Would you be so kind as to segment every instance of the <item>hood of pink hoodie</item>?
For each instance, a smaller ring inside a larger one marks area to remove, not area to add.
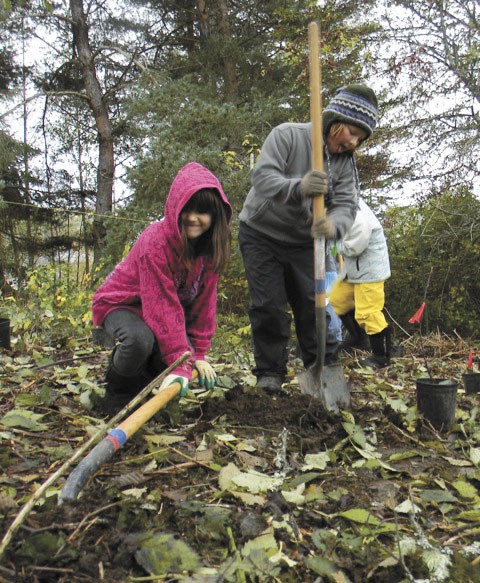
[[[196,162],[190,162],[181,168],[172,182],[165,205],[164,218],[164,227],[170,237],[179,244],[181,243],[181,236],[179,228],[179,220],[181,212],[184,207],[196,192],[202,189],[214,189],[218,192],[221,199],[226,208],[228,219],[230,223],[232,216],[232,209],[219,181],[213,173],[205,167]]]

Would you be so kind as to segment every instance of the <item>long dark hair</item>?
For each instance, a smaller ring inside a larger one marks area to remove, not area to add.
[[[200,255],[207,257],[209,268],[218,273],[222,272],[226,268],[230,253],[230,231],[226,204],[222,200],[220,194],[214,189],[201,189],[194,194],[183,208],[181,213],[186,212],[209,213],[212,217],[211,227],[194,242],[188,239],[179,216],[181,234],[183,243],[183,258],[188,268],[192,265],[194,260]]]

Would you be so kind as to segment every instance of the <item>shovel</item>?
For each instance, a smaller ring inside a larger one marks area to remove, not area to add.
[[[298,379],[301,392],[321,399],[327,410],[336,412],[343,407],[350,407],[350,391],[341,363],[324,365],[326,340],[326,297],[325,274],[325,239],[322,237],[314,240],[315,309],[317,353],[315,362],[310,368],[299,375]],[[308,27],[310,62],[310,105],[312,141],[312,170],[323,170],[323,143],[321,109],[321,73],[319,47],[319,25],[315,22],[311,22]],[[315,196],[313,200],[313,221],[325,216],[324,196]]]

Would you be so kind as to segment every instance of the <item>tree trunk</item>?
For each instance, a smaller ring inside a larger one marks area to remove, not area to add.
[[[112,212],[112,199],[114,172],[114,154],[112,130],[108,109],[96,73],[95,64],[89,42],[88,29],[82,0],[69,0],[72,14],[72,28],[74,45],[81,65],[82,75],[88,100],[95,118],[99,147],[98,154],[97,191],[95,215],[93,226],[94,250],[94,263],[98,263],[101,258],[106,239],[105,216]]]
[[[219,35],[223,45],[223,53],[222,58],[224,69],[225,97],[227,101],[235,103],[238,98],[238,80],[236,72],[236,65],[233,59],[229,53],[229,48],[232,43],[232,37],[229,20],[227,4],[225,0],[215,0],[215,4],[217,9],[217,27]],[[211,23],[206,0],[196,0],[196,5],[198,17],[198,24],[203,38],[209,38],[211,33]]]
[[[238,97],[238,82],[235,63],[230,54],[228,48],[232,41],[228,13],[227,4],[225,0],[216,0],[219,16],[218,27],[221,39],[222,39],[224,48],[223,60],[225,75],[225,95],[228,101],[235,103]]]

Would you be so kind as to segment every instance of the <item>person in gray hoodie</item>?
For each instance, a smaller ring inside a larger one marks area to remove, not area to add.
[[[311,169],[311,123],[284,123],[274,128],[266,138],[252,174],[252,185],[240,214],[239,242],[249,287],[251,302],[249,311],[255,363],[253,371],[257,378],[257,385],[270,393],[278,391],[286,377],[291,324],[290,305],[293,315],[300,354],[306,368],[312,365],[316,357],[314,257],[312,234],[312,196],[325,195],[326,217],[315,226],[326,240],[342,239],[355,220],[357,205],[358,181],[354,152],[372,133],[377,123],[378,105],[374,91],[361,83],[340,88],[322,113],[324,145],[324,172]],[[325,364],[337,359],[338,342],[335,336],[326,340]],[[327,311],[327,329],[331,321]]]
[[[379,220],[363,199],[359,199],[358,209],[354,223],[345,236],[337,245],[337,249],[343,258],[343,268],[328,297],[330,304],[341,319],[349,334],[349,347],[362,347],[362,337],[367,334],[372,353],[369,357],[360,361],[361,366],[368,366],[376,369],[386,367],[390,362],[390,328],[383,312],[385,301],[384,283],[391,275],[388,247],[383,228]],[[316,234],[316,223],[312,227],[312,234]]]

